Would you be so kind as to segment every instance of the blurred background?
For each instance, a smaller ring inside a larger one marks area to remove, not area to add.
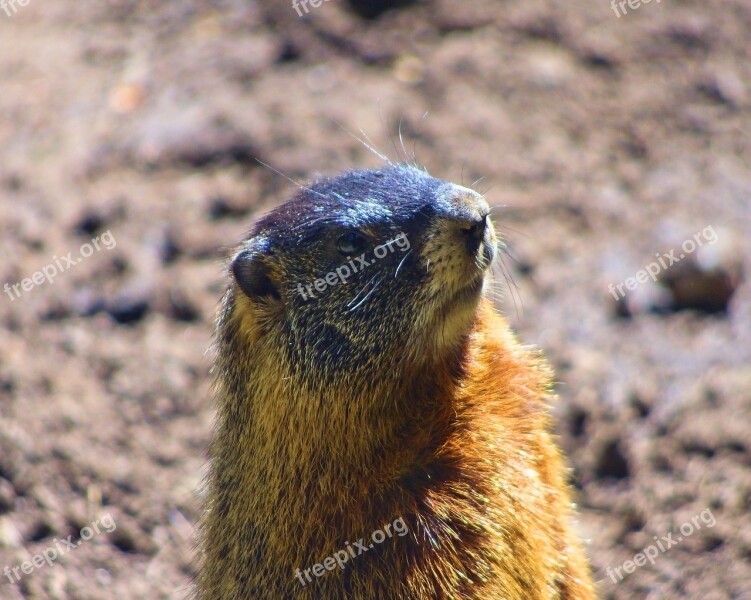
[[[747,599],[751,598],[751,90],[751,2],[747,0],[580,1],[522,0],[403,1],[327,0],[318,5],[288,0],[73,1],[6,0],[0,4],[0,253],[0,539],[1,599],[185,598],[193,568],[193,538],[212,417],[208,373],[215,306],[224,288],[222,257],[243,236],[255,216],[288,198],[295,186],[258,159],[296,180],[382,164],[357,138],[365,140],[393,160],[415,160],[436,176],[477,187],[494,206],[494,220],[508,245],[499,304],[525,343],[542,346],[558,373],[557,434],[571,464],[583,532],[602,598]],[[672,543],[643,567],[633,563],[636,554],[672,534]],[[55,547],[61,556],[19,572],[11,570]],[[117,528],[92,527],[111,516]]]

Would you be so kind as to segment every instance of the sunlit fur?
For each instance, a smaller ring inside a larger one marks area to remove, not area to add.
[[[551,437],[549,410],[551,373],[538,351],[521,346],[474,282],[485,275],[488,256],[470,255],[462,245],[462,219],[485,209],[484,201],[468,190],[438,181],[413,168],[400,166],[354,173],[314,183],[260,222],[238,251],[265,268],[279,295],[247,296],[234,280],[219,307],[214,374],[218,410],[208,485],[208,502],[202,530],[202,564],[195,595],[202,600],[279,599],[369,600],[464,599],[594,599],[587,563],[573,529],[573,512],[564,463]],[[332,247],[339,231],[354,227],[367,232],[375,245],[405,231],[411,242],[411,254],[394,253],[345,284],[333,286],[315,299],[304,301],[296,284],[313,281],[345,261]],[[303,586],[294,575],[401,517],[408,526],[408,535],[394,537]],[[366,288],[373,293],[354,311],[351,299]],[[495,245],[494,233],[489,229],[483,244]]]

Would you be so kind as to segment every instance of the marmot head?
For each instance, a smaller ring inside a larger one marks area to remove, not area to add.
[[[495,253],[496,240],[486,201],[474,191],[434,178],[411,166],[397,165],[374,170],[349,172],[337,177],[320,179],[259,220],[229,265],[233,282],[226,307],[242,322],[240,328],[267,352],[285,352],[284,362],[322,374],[348,376],[356,372],[381,377],[392,366],[410,360],[419,362],[451,350],[470,329],[487,272]]]

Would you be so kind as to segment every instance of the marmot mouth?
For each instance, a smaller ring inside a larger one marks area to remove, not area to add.
[[[483,271],[468,284],[460,288],[452,294],[447,305],[453,306],[467,303],[474,300],[476,302],[482,291],[485,281],[485,272]]]

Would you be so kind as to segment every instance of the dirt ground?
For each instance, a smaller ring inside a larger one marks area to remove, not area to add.
[[[193,572],[193,537],[212,419],[208,374],[213,314],[224,285],[221,259],[260,212],[284,200],[295,187],[256,158],[296,180],[381,163],[356,137],[395,159],[415,159],[436,176],[477,186],[495,207],[494,220],[509,245],[505,263],[515,285],[498,276],[499,305],[525,342],[543,347],[557,371],[557,434],[571,462],[584,535],[602,598],[751,599],[751,140],[751,0],[664,0],[615,11],[606,0],[555,2],[548,0],[391,2],[328,0],[301,19],[288,0],[28,2],[0,14],[0,286],[0,386],[0,570],[0,599],[61,599],[184,598]],[[11,569],[54,549],[60,556],[16,572]]]

